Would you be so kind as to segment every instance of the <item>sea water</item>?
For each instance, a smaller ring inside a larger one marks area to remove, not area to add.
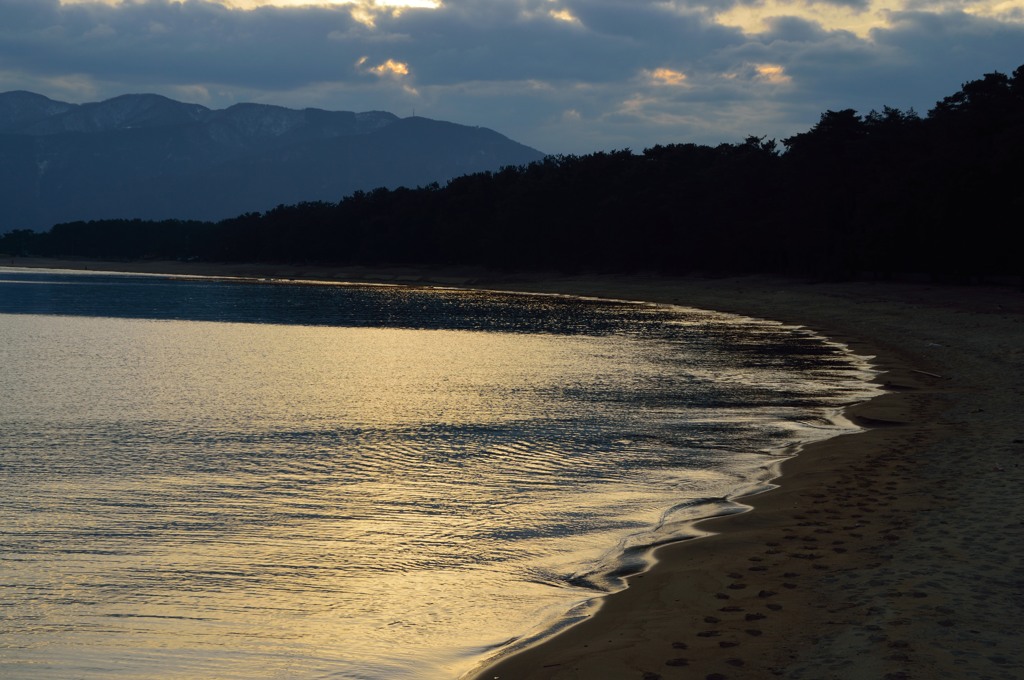
[[[692,535],[689,520],[735,509],[734,496],[763,487],[799,444],[849,429],[836,415],[843,406],[872,395],[869,366],[844,347],[800,328],[692,309],[552,296],[375,286],[319,285],[4,269],[0,279],[0,678],[328,678],[452,680],[501,648],[565,623],[580,604],[622,586],[621,575],[642,568],[651,545]]]

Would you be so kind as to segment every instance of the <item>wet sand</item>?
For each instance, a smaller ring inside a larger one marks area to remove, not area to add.
[[[1015,288],[938,286],[906,283],[814,283],[754,277],[720,279],[633,277],[498,276],[478,271],[383,270],[168,263],[87,263],[90,269],[371,281],[569,293],[680,304],[802,324],[875,358],[885,394],[848,412],[866,431],[816,443],[785,464],[779,488],[744,500],[754,511],[700,523],[712,536],[659,548],[655,567],[629,579],[629,588],[606,598],[595,615],[556,636],[479,669],[473,678],[719,679],[762,678],[853,679],[1024,678],[1024,559],[1024,294]],[[36,266],[84,266],[40,260]]]

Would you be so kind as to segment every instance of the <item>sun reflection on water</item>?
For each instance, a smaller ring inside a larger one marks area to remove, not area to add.
[[[686,502],[728,493],[762,475],[772,447],[805,435],[796,419],[863,395],[864,368],[819,340],[768,323],[744,329],[731,317],[690,313],[703,332],[689,352],[672,334],[574,334],[286,325],[0,314],[0,420],[6,439],[0,454],[0,520],[5,528],[0,570],[9,615],[0,624],[0,676],[101,678],[290,677],[452,678],[488,649],[565,613],[572,604],[614,585],[605,574],[625,547],[645,542],[687,516]]]

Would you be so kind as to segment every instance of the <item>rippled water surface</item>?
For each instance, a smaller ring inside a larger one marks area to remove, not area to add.
[[[0,678],[455,678],[505,642],[554,624],[576,603],[619,585],[612,573],[635,567],[644,546],[679,535],[688,519],[722,510],[722,497],[762,484],[788,446],[837,433],[841,426],[827,419],[842,405],[869,395],[866,366],[841,347],[799,329],[693,310],[553,297],[378,287],[287,285],[0,269]]]

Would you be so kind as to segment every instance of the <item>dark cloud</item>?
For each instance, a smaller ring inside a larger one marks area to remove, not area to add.
[[[822,4],[840,7],[845,7],[858,10],[865,11],[870,7],[870,0],[815,0]]]
[[[134,85],[192,82],[220,82],[252,87],[286,87],[328,77],[338,77],[339,56],[349,68],[359,56],[338,43],[327,40],[329,30],[348,30],[354,23],[347,13],[320,9],[290,10],[265,9],[251,12],[231,11],[216,3],[192,1],[187,3],[149,2],[112,7],[100,5],[72,5],[60,7],[48,2],[48,12],[37,12],[21,27],[7,21],[0,48],[3,63],[49,75],[80,72],[105,80],[124,80]]]
[[[779,41],[790,43],[817,43],[826,42],[831,39],[830,32],[823,29],[819,23],[802,18],[793,16],[772,17],[766,21],[768,29],[758,35],[761,42],[768,43]]]
[[[838,33],[796,44],[772,45],[787,52],[780,57],[802,89],[801,99],[821,110],[828,108],[854,108],[864,113],[888,105],[925,113],[939,99],[958,90],[962,83],[994,70],[1012,71],[1024,58],[1019,47],[1024,43],[1024,25],[1004,24],[990,19],[959,13],[938,14],[908,13],[894,17],[895,23],[889,28],[872,30],[869,41]]]
[[[674,141],[728,142],[750,134],[786,135],[808,128],[825,108],[879,108],[884,104],[925,110],[964,82],[994,69],[1013,71],[1024,43],[1024,25],[971,16],[958,11],[909,11],[894,15],[893,25],[862,37],[795,16],[775,17],[758,34],[716,24],[712,14],[726,5],[695,0],[449,0],[440,8],[377,13],[372,27],[355,19],[347,5],[232,10],[209,0],[128,2],[116,7],[97,4],[62,5],[56,0],[0,0],[0,89],[28,89],[72,101],[96,100],[128,92],[154,92],[215,107],[250,101],[351,110],[386,109],[405,116],[412,112],[495,128],[519,140],[551,152],[583,152],[600,148],[637,148]],[[828,4],[864,8],[866,0],[829,0]]]

